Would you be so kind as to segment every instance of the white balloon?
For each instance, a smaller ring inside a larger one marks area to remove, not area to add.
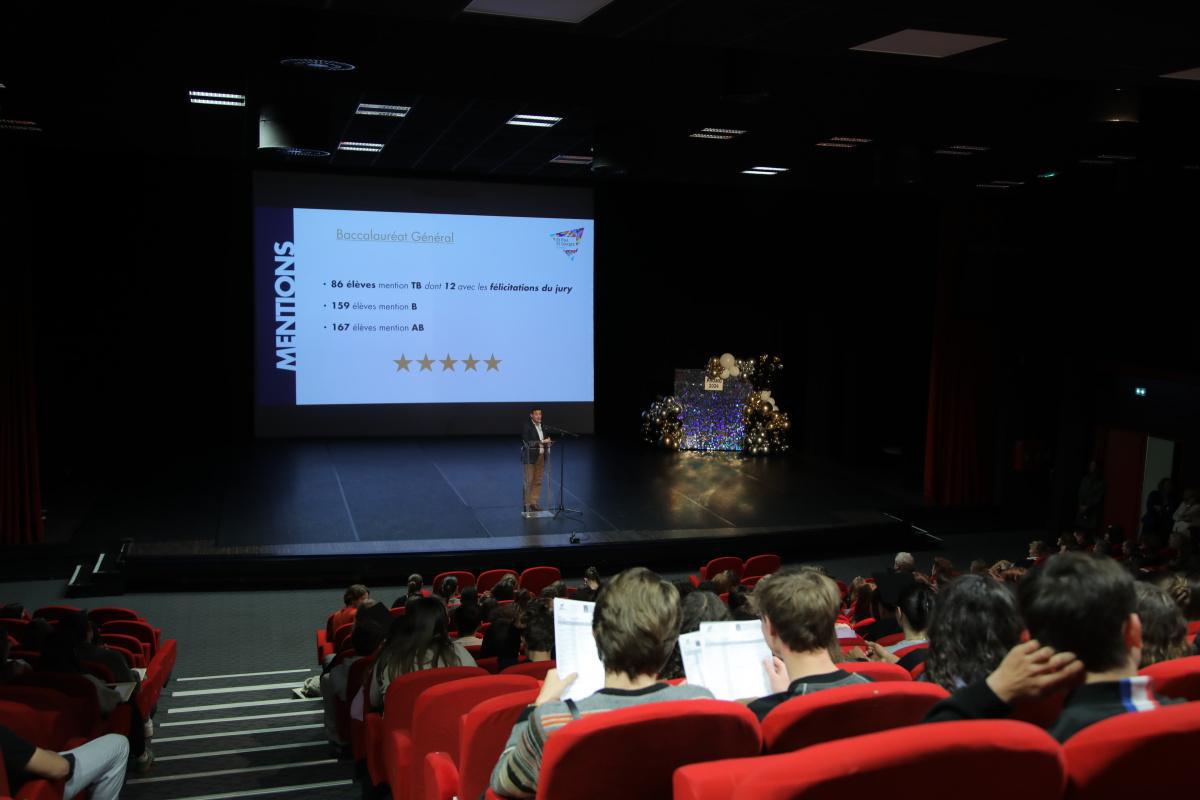
[[[734,377],[738,377],[741,373],[740,369],[735,361],[733,364],[728,367],[727,371],[730,376]]]
[[[722,367],[729,371],[732,368],[736,368],[736,358],[730,353],[725,353],[720,356],[719,361]]]

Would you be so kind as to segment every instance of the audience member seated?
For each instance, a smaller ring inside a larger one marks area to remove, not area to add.
[[[698,631],[702,622],[728,621],[732,619],[729,608],[722,602],[718,596],[710,592],[697,590],[689,594],[681,603],[681,625],[677,634],[689,633]],[[660,676],[663,680],[672,680],[686,677],[677,640]]]
[[[752,592],[748,587],[739,584],[732,589],[728,596],[728,606],[732,619],[746,621],[759,619],[759,615],[754,606]],[[768,576],[763,576],[760,581],[765,580]]]
[[[1143,668],[1159,662],[1192,655],[1192,646],[1187,640],[1187,625],[1183,614],[1175,600],[1161,588],[1149,582],[1139,582],[1135,585],[1137,604],[1137,613],[1142,629],[1142,648],[1138,669]]]
[[[525,650],[526,659],[531,662],[552,660],[554,656],[554,625],[552,613],[548,605],[539,602],[531,604],[523,613],[519,621],[519,627]]]
[[[522,611],[528,607],[535,599],[531,591],[525,588],[519,588],[514,592],[513,604],[518,611]]]
[[[896,615],[900,594],[907,588],[916,584],[919,573],[875,573],[875,585],[867,584],[860,590],[859,605],[866,601],[867,607],[866,611],[859,610],[856,615],[860,620],[872,618],[876,621],[856,631],[866,641],[875,641],[886,636],[903,632]],[[928,578],[920,574],[920,580],[928,582]]]
[[[482,639],[475,635],[482,621],[482,609],[477,600],[477,590],[473,587],[468,587],[463,590],[459,607],[453,610],[452,615],[454,627],[458,634],[457,640],[462,646],[482,645]]]
[[[32,672],[32,665],[21,659],[10,659],[10,644],[7,631],[0,624],[0,681],[23,676]]]
[[[574,599],[582,601],[594,601],[601,586],[599,571],[596,567],[591,566],[585,569],[583,580],[584,585],[580,590],[576,592]]]
[[[491,597],[498,602],[513,600],[518,586],[518,579],[516,575],[509,573],[502,576],[500,580],[493,586],[490,592]]]
[[[1042,540],[1034,540],[1029,544],[1028,559],[1032,566],[1038,566],[1045,562],[1055,552]]]
[[[1061,743],[1088,726],[1118,714],[1150,710],[1176,700],[1156,697],[1147,677],[1137,675],[1143,642],[1133,578],[1111,559],[1097,559],[1086,553],[1063,553],[1050,560],[1040,569],[1031,571],[1018,587],[1018,604],[1032,639],[1015,647],[987,678],[962,689],[930,710],[927,721],[1008,716],[1015,700],[1039,697],[1084,675],[1084,683],[1067,694],[1061,715],[1048,732]]]
[[[562,580],[558,580],[545,587],[540,593],[540,597],[544,599],[565,598],[570,597],[566,583]]]
[[[520,631],[517,626],[517,620],[522,612],[515,603],[497,609],[488,628],[484,633],[479,654],[481,658],[497,657],[497,669],[502,670],[518,663],[521,641]]]
[[[458,607],[462,603],[458,596],[458,580],[456,576],[451,575],[444,578],[439,588],[438,596],[443,602],[448,610],[452,610]]]
[[[1187,532],[1194,527],[1200,527],[1200,492],[1193,488],[1189,488],[1184,491],[1182,500],[1172,515],[1173,524],[1170,530],[1178,532]]]
[[[556,670],[550,670],[533,705],[522,714],[512,732],[491,777],[491,790],[504,797],[532,797],[536,794],[542,756],[546,742],[556,730],[581,716],[653,702],[712,697],[705,688],[684,685],[672,686],[656,680],[675,644],[681,617],[679,598],[676,588],[645,568],[633,568],[620,573],[598,593],[592,625],[598,652],[605,669],[605,688],[575,703],[560,700],[577,675],[559,676]]]
[[[979,576],[964,576],[940,591],[931,616],[928,633],[929,643],[925,664],[924,678],[952,692],[986,678],[1001,662],[1009,651],[1019,643],[1023,628],[1013,592],[997,581]]]
[[[801,567],[778,572],[756,585],[753,597],[762,619],[763,635],[773,655],[765,664],[773,693],[750,703],[749,707],[761,720],[774,708],[792,697],[830,688],[867,682],[867,678],[838,669],[830,655],[830,649],[837,645],[835,628],[840,602],[837,584],[817,568]]]
[[[982,559],[974,559],[970,564],[968,572],[972,575],[987,575],[990,570],[986,561]]]
[[[356,617],[351,638],[355,654],[341,659],[327,672],[319,677],[319,689],[323,705],[325,730],[328,740],[337,747],[346,748],[351,743],[342,741],[339,735],[337,723],[337,701],[348,702],[348,683],[350,667],[354,662],[375,652],[384,638],[385,630],[378,620],[370,618],[365,607],[362,613]],[[375,606],[382,608],[381,603]]]
[[[59,753],[37,747],[0,724],[0,749],[11,796],[21,797],[20,787],[30,780],[45,779],[56,783],[61,782],[63,797],[69,800],[82,792],[90,792],[90,800],[117,800],[123,785],[129,754],[129,743],[126,738],[117,734],[108,734],[89,741],[78,747]]]
[[[895,655],[900,651],[928,642],[927,631],[937,595],[927,586],[918,584],[908,587],[900,596],[896,616],[898,622],[903,630],[904,638],[900,641],[885,647],[870,641],[870,656],[872,660],[897,663],[909,672],[926,659],[927,648],[914,649],[901,656]],[[947,590],[953,583],[944,584],[943,592]]]
[[[369,698],[372,709],[381,710],[387,687],[395,677],[415,671],[445,666],[476,666],[475,661],[463,645],[449,638],[446,611],[440,599],[417,597],[408,604],[406,613],[392,621],[385,642],[372,666]]]
[[[714,576],[711,580],[715,588],[715,592],[718,596],[724,594],[729,593],[740,581],[736,573],[731,570],[726,570]]]
[[[342,626],[353,622],[359,604],[370,596],[368,588],[361,584],[355,584],[348,587],[343,595],[344,607],[329,616],[326,627],[326,638],[327,642],[333,642],[335,632]]]
[[[420,574],[414,573],[409,575],[406,586],[405,594],[398,597],[392,604],[392,608],[407,607],[408,603],[412,601],[423,597],[423,578]]]
[[[79,660],[95,662],[104,665],[112,674],[115,682],[138,682],[137,673],[133,673],[124,656],[95,642],[95,627],[87,617],[86,612],[81,612],[64,616],[59,624],[59,629],[69,628],[76,642],[75,653]]]
[[[893,572],[900,573],[913,573],[916,567],[915,560],[911,553],[901,551],[896,554],[893,565]]]

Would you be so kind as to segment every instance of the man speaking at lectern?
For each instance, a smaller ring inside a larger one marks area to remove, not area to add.
[[[542,434],[542,410],[536,407],[530,411],[529,419],[525,422],[522,435],[524,446],[522,453],[522,460],[524,475],[524,512],[543,510],[536,504],[540,498],[545,466],[552,440]]]

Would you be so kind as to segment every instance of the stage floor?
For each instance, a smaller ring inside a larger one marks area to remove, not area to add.
[[[522,515],[519,445],[513,438],[474,438],[264,441],[174,465],[159,465],[142,480],[104,494],[92,507],[72,538],[77,545],[132,538],[134,558],[353,556],[481,552],[535,548],[734,537],[895,524],[896,518],[882,511],[903,506],[903,498],[793,455],[744,460],[732,454],[669,453],[630,442],[613,442],[588,437],[567,441],[547,470],[545,508],[558,505],[560,457],[565,463],[565,504],[581,513],[533,520]]]

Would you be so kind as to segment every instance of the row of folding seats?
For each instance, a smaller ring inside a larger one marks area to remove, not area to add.
[[[472,585],[481,592],[490,590],[506,575],[510,574],[518,578],[518,587],[526,589],[537,596],[546,587],[561,579],[561,571],[555,566],[534,566],[526,569],[519,573],[511,569],[493,569],[484,571],[477,576],[470,571],[450,571],[439,573],[434,577],[433,590],[435,594],[439,593],[443,581],[449,577],[455,577],[458,582],[459,591]],[[352,630],[352,623],[340,627],[331,640],[327,631],[324,627],[317,629],[316,634],[317,662],[322,665],[329,656],[341,652]],[[402,608],[392,610],[393,616],[399,616],[404,613]]]
[[[744,586],[751,588],[764,576],[778,571],[781,566],[781,557],[775,554],[760,554],[748,558],[744,561],[738,556],[722,556],[712,559],[698,570],[699,574],[688,577],[692,584],[697,586],[701,581],[711,580],[716,576],[727,571],[733,572]]]
[[[1061,797],[1071,750],[1061,750],[1043,731],[1024,720],[943,724],[912,729],[947,692],[932,684],[913,682],[906,670],[890,664],[845,664],[851,670],[871,675],[875,683],[828,690],[787,701],[759,723],[744,706],[714,700],[656,704],[590,717],[556,732],[545,753],[539,797],[667,796],[674,789],[677,797],[693,800],[735,796],[753,797],[763,786],[743,791],[739,784],[780,760],[780,776],[795,771],[797,758],[785,755],[906,728],[904,733],[880,740],[889,748],[935,736],[942,743],[913,757],[936,756],[940,748],[957,752],[959,757],[936,761],[931,767],[962,763],[979,766],[968,754],[991,747],[1002,764],[1012,753],[1032,753],[1027,775],[1048,774],[1045,797]],[[393,799],[478,797],[518,714],[536,694],[536,683],[519,693],[501,695],[512,675],[485,676],[476,668],[455,668],[402,675],[388,688],[383,715],[371,714],[363,727],[359,757],[367,762],[366,778],[373,784],[389,783]],[[895,767],[898,782],[910,753],[863,762],[855,746],[833,748],[816,780],[805,783],[804,797],[825,797],[823,784],[838,787],[827,796],[843,793],[847,787],[837,769],[874,771],[875,781]],[[1200,656],[1148,667],[1160,694],[1200,701]],[[1200,702],[1172,707],[1190,709],[1146,728],[1161,745],[1178,750],[1200,744]],[[1102,732],[1089,739],[1102,755],[1087,760],[1089,771],[1106,759],[1127,760],[1113,739]],[[1103,782],[1086,775],[1082,767],[1072,785],[1101,787]],[[781,781],[778,797],[802,796],[785,793],[793,783]],[[637,764],[636,770],[612,770],[613,764]]]
[[[137,706],[144,719],[150,718],[164,687],[169,680],[177,658],[177,642],[173,639],[163,639],[161,629],[153,626],[135,610],[119,607],[101,607],[87,610],[88,617],[96,627],[101,642],[108,648],[120,653],[131,667],[145,669],[146,673],[136,697]],[[7,618],[0,621],[9,630],[10,636],[17,634],[34,618],[43,618],[54,626],[67,615],[80,613],[82,609],[64,605],[53,605],[40,608],[19,618]],[[113,675],[100,664],[86,663],[90,670],[103,680],[112,682]],[[12,650],[11,657],[35,661],[39,655],[36,651]]]

